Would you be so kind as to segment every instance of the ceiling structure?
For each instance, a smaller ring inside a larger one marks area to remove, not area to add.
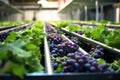
[[[6,13],[6,12],[10,14],[15,13],[19,13],[17,12],[22,13],[22,11],[11,5],[2,1],[0,1],[0,13]]]
[[[24,10],[36,10],[43,9],[44,8],[45,9],[43,6],[42,4],[38,4],[38,1],[45,1],[43,0],[9,0],[9,2],[12,6],[13,5],[19,9]],[[55,2],[59,1],[57,0],[48,0],[46,1],[50,3],[52,2]],[[52,5],[51,5],[47,8],[50,9],[51,9],[51,6],[53,6],[55,5],[56,7],[57,4],[56,3],[53,5],[54,4],[52,3],[52,4]],[[45,3],[46,7],[48,4],[46,5]],[[57,8],[58,7],[54,8],[57,9]]]
[[[97,0],[66,0],[70,2],[66,4],[61,8],[60,7],[59,12],[63,12],[79,9],[84,9],[84,8],[86,5],[88,9],[95,8],[96,6],[95,5],[95,1]],[[34,6],[38,7],[41,5],[37,3],[39,0],[7,0],[9,1],[9,5],[20,6],[26,5],[27,7],[27,5],[30,6]],[[104,6],[113,4],[114,3],[120,3],[120,0],[98,0],[99,4],[99,6],[102,5]],[[58,0],[46,0],[49,2],[55,2],[56,1],[57,3]],[[10,9],[8,5],[4,6],[4,9],[5,7],[7,11],[7,7],[9,11],[12,7]],[[2,7],[0,7],[0,10],[3,10],[3,6],[4,4],[0,4],[1,5],[2,5]],[[4,1],[6,0],[2,0]]]
[[[71,10],[75,10],[79,8],[80,9],[84,9],[85,5],[86,7],[87,5],[88,9],[95,8],[96,7],[95,2],[97,0],[69,0],[69,4],[66,5],[59,10],[59,12],[65,12]],[[100,5],[104,5],[103,6],[114,4],[112,3],[119,3],[120,1],[120,0],[98,0],[99,7]]]
[[[10,4],[15,5],[21,5],[19,4],[28,5],[37,5],[37,1],[40,1],[38,0],[9,0]],[[58,1],[56,0],[46,0],[49,2]]]

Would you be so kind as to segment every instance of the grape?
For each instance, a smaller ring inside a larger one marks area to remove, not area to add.
[[[75,57],[74,53],[69,53],[68,52],[67,57],[74,58],[75,58]]]
[[[98,66],[101,71],[106,71],[107,70],[109,66],[106,64],[101,64]]]
[[[62,62],[62,65],[65,66],[67,65],[67,62]]]
[[[97,45],[96,48],[91,48],[91,51],[89,52],[95,59],[102,58],[103,58],[105,54],[103,48],[99,45]]]
[[[90,70],[91,72],[95,72],[96,71],[96,67],[92,66],[91,68],[90,66]]]
[[[54,33],[56,31],[52,28],[51,28],[49,24],[47,24],[45,25],[46,29],[46,33],[51,34],[49,33]]]
[[[98,63],[96,62],[92,62],[91,65],[97,67],[98,67]]]
[[[63,72],[69,72],[69,70],[67,66],[64,66],[63,68]]]
[[[80,65],[78,63],[74,63],[74,69],[77,70],[78,70]]]
[[[74,72],[73,64],[72,67],[70,64],[68,67],[67,65],[69,72]]]
[[[79,59],[78,62],[79,64],[83,64],[84,62],[84,60],[83,59]]]
[[[53,57],[58,57],[58,54],[52,54]]]
[[[56,52],[57,51],[53,50],[52,49],[51,54],[55,54]]]
[[[116,72],[112,69],[108,68],[105,72],[104,70],[104,73],[112,73]]]
[[[74,61],[72,60],[68,60],[66,61],[67,65],[72,65]]]
[[[9,34],[9,32],[4,33],[0,34],[0,41],[2,42],[6,39]]]
[[[58,65],[58,63],[54,63],[53,66],[55,70],[57,69]]]
[[[63,48],[62,44],[58,44],[57,47],[58,49],[62,49]]]
[[[90,63],[87,63],[84,65],[86,69],[90,69],[91,65]]]
[[[99,57],[99,55],[98,54],[94,54],[94,58],[98,59]]]

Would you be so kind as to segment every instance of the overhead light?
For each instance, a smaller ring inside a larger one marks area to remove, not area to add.
[[[40,0],[36,3],[41,4],[46,4],[47,2],[47,0]]]

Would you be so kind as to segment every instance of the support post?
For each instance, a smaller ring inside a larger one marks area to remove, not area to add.
[[[96,21],[99,21],[99,5],[98,0],[95,1],[96,9]]]
[[[101,15],[101,17],[100,15],[102,21],[104,18],[103,6],[102,4],[100,7],[101,13],[100,11]]]
[[[119,23],[120,21],[120,6],[118,5],[117,4],[116,11],[116,22]]]
[[[88,12],[87,9],[87,5],[84,7],[85,11],[85,21],[89,20],[88,19],[88,15],[87,17]]]

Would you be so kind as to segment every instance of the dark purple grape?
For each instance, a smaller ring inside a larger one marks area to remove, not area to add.
[[[56,54],[56,52],[57,51],[53,50],[52,49],[51,54]]]
[[[52,54],[53,57],[58,57],[58,54]]]
[[[109,67],[109,65],[105,64],[101,64],[97,67],[99,67],[100,71],[106,71]]]
[[[75,58],[75,54],[73,53],[69,53],[68,52],[67,57],[73,58],[74,59]]]
[[[92,62],[91,65],[97,67],[98,67],[98,63],[96,62]]]
[[[63,67],[64,66],[67,66],[67,62],[62,62]]]
[[[114,73],[116,72],[112,69],[108,68],[105,72],[104,70],[104,73]]]
[[[96,67],[92,66],[91,65],[90,70],[91,72],[95,72],[96,71]]]
[[[55,70],[57,69],[58,65],[58,63],[54,63],[53,66]]]
[[[72,65],[76,62],[75,61],[74,59],[69,59],[71,60],[67,60],[67,65]]]
[[[93,58],[92,60],[88,60],[88,63],[92,64],[94,62]]]
[[[64,49],[59,49],[58,52],[61,58],[62,57],[66,55],[63,50]]]
[[[69,72],[74,72],[74,65],[71,66],[71,65],[68,66]]]
[[[79,64],[83,64],[84,62],[84,60],[83,59],[79,59],[78,62]]]
[[[77,70],[78,70],[80,66],[79,65],[78,63],[74,63],[74,69]]]
[[[65,67],[64,65],[62,73],[63,72],[69,72],[69,69],[66,65]]]
[[[58,49],[62,49],[63,48],[62,44],[58,44],[57,47]]]
[[[92,64],[87,63],[83,66],[87,69],[90,69],[91,65]]]
[[[91,51],[89,52],[92,56],[93,57],[96,59],[100,58],[104,58],[105,53],[104,52],[103,48],[99,45],[97,45],[96,48],[91,48]]]

